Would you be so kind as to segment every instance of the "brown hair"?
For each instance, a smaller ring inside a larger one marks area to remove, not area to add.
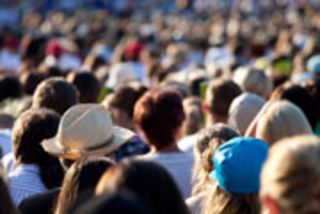
[[[163,148],[175,142],[176,135],[177,131],[181,128],[185,116],[184,112],[181,98],[178,93],[172,90],[156,88],[144,94],[138,101],[135,107],[134,112],[134,122],[138,129],[144,134],[147,139],[147,142],[152,145],[159,149]]]
[[[229,108],[234,98],[241,94],[241,90],[239,86],[231,80],[223,79],[225,78],[221,78],[219,79],[213,80],[209,85],[207,90],[206,92],[205,101],[209,108],[210,113],[214,115],[218,115],[221,117],[226,117],[227,120]]]
[[[57,205],[55,211],[56,214],[60,214],[65,213],[70,206],[73,205],[80,196],[81,193],[82,195],[85,191],[86,197],[92,196],[94,192],[94,189],[100,178],[107,168],[113,165],[113,161],[106,158],[89,158],[85,159],[81,159],[75,162],[68,170],[64,178],[60,193],[58,197]]]
[[[189,212],[175,182],[168,172],[162,167],[156,163],[152,162],[137,160],[129,160],[127,159],[121,163],[112,167],[103,175],[98,184],[96,190],[96,194],[111,193],[125,189],[130,190],[147,203],[155,214],[185,214]]]
[[[300,214],[307,213],[318,213],[320,209],[320,163],[320,138],[310,135],[284,139],[278,142],[273,146],[271,148],[267,159],[262,170],[261,179],[261,185],[260,196],[270,196],[275,200],[282,213]]]
[[[65,80],[61,78],[49,78],[41,83],[37,88],[33,96],[33,102],[32,100],[33,107],[38,108],[43,107],[48,108],[54,110],[61,115],[69,108],[74,105],[78,103],[78,93],[76,88]]]

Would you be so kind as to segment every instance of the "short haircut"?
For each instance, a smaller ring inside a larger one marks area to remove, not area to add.
[[[136,88],[129,86],[124,86],[115,91],[109,102],[109,107],[118,108],[126,112],[128,116],[132,119],[133,117],[133,113],[135,104],[140,97],[146,92],[146,88],[142,87],[138,88]]]
[[[175,141],[175,136],[177,132],[180,128],[185,118],[185,115],[183,109],[182,100],[179,94],[173,90],[156,88],[144,94],[138,101],[135,107],[134,112],[134,122],[138,129],[143,132],[149,143],[159,149],[165,147],[169,145]]]
[[[75,73],[77,72],[73,72],[68,75],[68,81],[74,85],[78,89],[79,93],[79,99],[80,103],[95,103],[98,101],[98,97],[100,93],[101,87],[99,80],[96,78],[94,74],[87,72]]]
[[[22,93],[22,89],[21,85],[19,81],[16,77],[7,76],[3,75],[0,75],[0,102],[8,98],[17,98],[21,97]]]
[[[263,167],[261,175],[261,185],[260,194],[262,197],[267,196],[271,197],[277,204],[282,213],[318,213],[320,209],[320,201],[319,197],[320,189],[320,142],[319,138],[310,135],[284,139],[278,142],[270,149],[268,157]]]
[[[61,78],[49,78],[41,83],[37,88],[33,96],[33,107],[38,108],[42,107],[47,108],[54,110],[61,115],[72,106],[78,103],[78,93],[76,88],[71,84]]]
[[[205,99],[207,104],[209,108],[210,113],[222,116],[227,117],[228,115],[229,108],[234,98],[241,94],[241,90],[239,86],[231,80],[227,80],[222,78],[214,80],[213,80],[209,85],[207,90]]]
[[[29,95],[33,95],[37,87],[46,77],[45,75],[41,73],[27,72],[26,73],[22,73],[19,78],[25,94]]]
[[[60,116],[52,110],[45,109],[31,109],[23,113],[17,120],[14,125],[12,135],[13,149],[13,153],[17,162],[18,163],[35,164],[39,164],[44,161],[49,154],[44,151],[40,143],[45,139],[54,137],[57,131],[60,119]]]
[[[269,107],[263,116],[258,122],[256,132],[256,137],[262,139],[270,145],[272,145],[277,141],[287,137],[291,137],[297,135],[308,134],[312,134],[312,129],[302,111],[295,105],[289,102],[285,101],[276,101]]]

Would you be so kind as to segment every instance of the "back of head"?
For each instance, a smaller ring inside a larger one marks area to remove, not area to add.
[[[104,158],[85,158],[75,162],[68,170],[63,181],[62,187],[59,195],[57,204],[56,213],[64,213],[72,205],[76,202],[78,203],[85,199],[79,197],[83,197],[87,198],[93,195],[94,189],[103,173],[110,167],[114,164],[110,159]]]
[[[284,100],[290,101],[298,107],[299,107],[302,112],[303,112],[313,130],[315,128],[317,121],[317,113],[316,104],[311,95],[307,90],[300,86],[289,83],[288,84],[284,84],[278,87],[277,88],[274,92],[272,96],[273,99]]]
[[[186,118],[183,124],[183,135],[185,136],[190,135],[195,133],[203,127],[204,123],[203,124],[204,114],[201,99],[197,97],[189,97],[183,100],[183,104],[184,110],[186,114]]]
[[[238,85],[231,80],[226,80],[221,78],[219,79],[213,80],[209,85],[207,91],[206,90],[205,102],[209,109],[208,109],[211,114],[214,115],[225,118],[227,118],[230,105],[234,98],[241,94],[241,90]]]
[[[18,79],[17,78],[4,75],[0,75],[0,102],[8,98],[19,98],[22,94],[22,88],[20,83]]]
[[[32,72],[25,72],[27,73],[22,73],[20,77],[20,81],[21,83],[25,94],[29,95],[33,95],[34,92],[39,84],[44,80],[46,76],[44,74]]]
[[[79,93],[79,102],[82,103],[95,103],[97,102],[101,87],[99,80],[92,73],[88,72],[80,72],[82,73],[73,72],[68,75],[68,81],[74,85],[78,89]]]
[[[268,99],[272,91],[273,85],[272,87],[272,82],[264,72],[260,70],[247,68],[239,68],[235,73],[233,79],[242,89],[244,91],[254,93],[266,99]]]
[[[135,214],[151,214],[153,213],[140,198],[131,192],[122,190],[122,191],[117,192],[105,195],[97,196],[88,201],[83,205],[76,209],[75,213],[80,214],[84,214],[88,213],[95,214],[105,213],[112,214],[128,214],[126,213]]]
[[[45,107],[54,110],[61,115],[68,109],[72,106],[78,103],[78,93],[76,88],[65,80],[61,78],[49,78],[41,83],[37,88],[33,96],[33,107],[38,108]]]
[[[261,179],[261,188],[260,195],[265,208],[268,208],[268,203],[266,203],[266,198],[272,199],[281,213],[290,213],[294,214],[303,213],[318,213],[320,209],[320,199],[319,201],[320,187],[319,179],[320,175],[320,143],[319,138],[310,135],[284,139],[278,142],[271,148],[266,162],[263,168]]]
[[[45,139],[53,137],[56,133],[59,125],[60,117],[58,114],[51,110],[45,109],[30,109],[22,114],[16,121],[14,125],[12,133],[13,151],[17,163],[35,164],[39,164],[46,159],[49,155],[42,149],[41,142]]]
[[[264,104],[266,102],[260,97],[252,93],[243,93],[243,94],[234,99],[230,107],[229,112],[228,124],[232,127],[239,131],[242,136],[245,132],[252,121],[256,115],[260,110]]]
[[[144,200],[154,213],[160,214],[171,213],[178,213],[176,214],[188,213],[186,206],[180,193],[173,179],[165,169],[156,163],[152,162],[133,160],[125,160],[125,161],[109,169],[102,177],[97,186],[96,191],[97,194],[110,193],[124,189],[128,189]],[[169,196],[171,200],[167,200]]]
[[[177,134],[185,118],[185,113],[184,115],[182,100],[178,93],[174,91],[166,89],[155,88],[144,94],[137,102],[134,111],[134,121],[137,128],[143,133],[146,138],[147,142],[156,148],[159,149],[163,148],[173,143],[175,143]]]
[[[286,101],[276,101],[269,107],[263,116],[259,121],[257,125],[256,136],[257,137],[266,141],[270,145],[274,144],[277,141],[281,139],[286,137],[290,137],[295,135],[308,134],[312,134],[312,130],[306,118],[300,109],[296,106]]]

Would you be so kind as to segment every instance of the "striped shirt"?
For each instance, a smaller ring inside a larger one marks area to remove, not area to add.
[[[17,205],[24,199],[32,195],[39,193],[45,192],[47,189],[45,185],[43,183],[40,176],[40,170],[38,166],[33,164],[19,164],[9,175],[9,189],[11,197],[14,203]]]

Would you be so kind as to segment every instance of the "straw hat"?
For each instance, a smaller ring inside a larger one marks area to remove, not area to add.
[[[128,140],[136,134],[129,130],[122,128],[113,126],[111,118],[107,110],[103,106],[96,104],[81,104],[70,108],[63,116],[60,122],[57,135],[54,138],[42,141],[42,146],[45,151],[53,155],[67,159],[74,160],[84,156],[101,156],[110,154],[115,151]]]

